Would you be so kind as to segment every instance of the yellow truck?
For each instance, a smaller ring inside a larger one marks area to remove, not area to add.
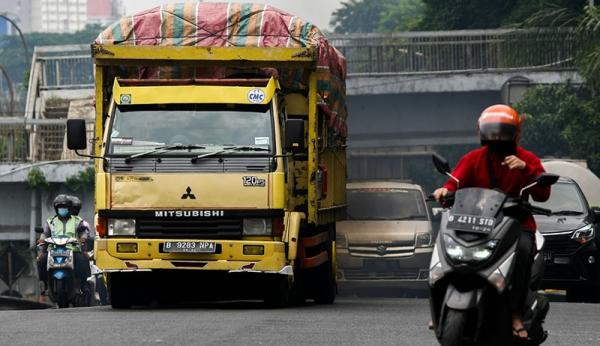
[[[84,120],[71,119],[67,124],[67,146],[73,150],[84,150],[88,142],[94,143],[96,176],[95,193],[96,226],[95,259],[98,266],[106,273],[112,306],[118,309],[148,303],[153,299],[187,299],[205,296],[216,299],[237,298],[258,298],[273,306],[313,299],[318,303],[333,303],[336,294],[335,223],[343,215],[345,206],[346,166],[345,144],[332,133],[327,115],[318,104],[324,102],[317,92],[319,48],[125,46],[94,44],[91,49],[95,65],[96,112],[95,135],[92,140],[86,138]],[[300,69],[307,78],[308,84],[292,91],[282,87],[281,78],[241,75],[207,79],[147,78],[124,78],[121,71],[165,66],[186,68],[199,65],[220,68],[254,67],[261,68]]]

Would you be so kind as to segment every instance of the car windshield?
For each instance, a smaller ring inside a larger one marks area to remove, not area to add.
[[[412,219],[423,220],[427,220],[427,213],[425,204],[421,192],[417,190],[411,189],[379,188],[367,188],[363,189],[351,189],[347,191],[347,211],[349,219],[360,220],[407,220]]]
[[[266,150],[257,150],[256,153],[272,152],[273,146],[273,131],[271,111],[270,105],[183,104],[179,105],[122,105],[117,107],[111,126],[108,154],[122,154],[127,155],[146,152],[166,147],[170,150],[163,150],[156,152],[162,154],[174,154],[208,152],[219,150],[225,147],[240,147],[261,148]]]
[[[530,199],[532,205],[544,208],[549,209],[555,214],[584,214],[586,210],[585,201],[584,201],[580,192],[575,184],[571,183],[558,183],[553,185],[552,184],[550,198],[545,202],[536,202]]]

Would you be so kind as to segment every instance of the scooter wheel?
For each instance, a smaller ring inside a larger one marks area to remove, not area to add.
[[[442,337],[439,341],[442,346],[457,346],[464,345],[463,338],[467,322],[467,311],[455,310],[448,308],[445,320],[444,321]]]

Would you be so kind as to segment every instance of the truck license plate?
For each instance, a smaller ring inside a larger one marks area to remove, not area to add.
[[[216,242],[189,242],[181,241],[179,242],[165,242],[163,246],[163,251],[167,253],[216,253]]]

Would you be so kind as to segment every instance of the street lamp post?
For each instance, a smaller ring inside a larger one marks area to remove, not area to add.
[[[20,28],[13,19],[9,18],[8,13],[0,13],[0,18],[4,19],[12,25],[17,31],[19,35],[25,54],[26,60],[29,56],[29,51],[23,34]],[[9,108],[10,106],[9,115],[14,116],[13,111],[14,113],[14,91],[12,83],[8,74],[4,66],[0,65],[0,70],[7,82],[8,87],[10,96],[10,103]]]

